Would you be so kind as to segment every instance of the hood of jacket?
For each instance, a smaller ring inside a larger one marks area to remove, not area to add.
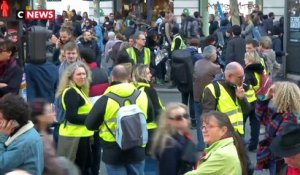
[[[263,68],[262,64],[258,63],[254,63],[256,64],[251,64],[245,67],[245,71],[253,72],[257,73],[262,74],[264,70],[264,66]]]

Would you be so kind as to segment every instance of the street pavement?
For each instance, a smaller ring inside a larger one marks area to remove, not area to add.
[[[181,102],[181,96],[178,90],[174,88],[175,89],[168,89],[168,88],[164,86],[159,86],[161,87],[156,87],[158,94],[165,106],[169,103],[172,102]],[[251,161],[255,166],[256,160],[256,153],[254,153],[250,152],[249,155]],[[245,139],[248,140],[249,140],[249,136],[250,128],[248,121],[246,124],[246,132]],[[103,163],[101,163],[100,171],[100,175],[107,175],[106,172],[105,168]],[[269,174],[268,171],[255,171],[254,175],[267,175]],[[196,132],[194,129],[193,132],[196,139]],[[147,172],[146,175],[152,175],[152,174]]]

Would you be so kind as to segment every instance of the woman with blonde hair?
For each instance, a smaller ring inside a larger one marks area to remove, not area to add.
[[[266,133],[265,137],[259,144],[259,148],[257,152],[257,162],[256,169],[269,169],[270,175],[275,175],[281,169],[284,164],[283,158],[275,156],[270,150],[270,146],[272,142],[276,137],[281,135],[285,126],[290,123],[298,123],[300,111],[300,90],[298,86],[294,83],[285,81],[274,83],[269,89],[263,100],[257,102],[256,113],[259,118],[261,123],[266,126]]]
[[[192,134],[189,128],[190,124],[190,119],[187,106],[181,103],[170,103],[166,108],[160,116],[159,126],[155,134],[153,139],[151,151],[153,156],[159,161],[159,174],[166,175],[174,175],[183,174],[187,172],[192,170],[193,166],[198,159],[196,147],[192,140]]]
[[[137,65],[133,68],[132,75],[132,79],[134,84],[137,88],[138,89],[143,91],[146,93],[149,100],[152,103],[154,111],[150,111],[148,115],[147,121],[149,137],[149,140],[151,140],[154,133],[157,127],[158,117],[160,113],[164,108],[164,107],[155,89],[155,88],[152,87],[150,83],[151,83],[152,75],[150,71],[149,65],[141,64],[143,65]],[[147,147],[148,148],[150,148],[151,142],[147,145],[146,151],[148,151]]]
[[[62,100],[62,107],[65,112],[65,116],[64,120],[60,125],[59,129],[58,150],[58,155],[66,157],[76,164],[80,169],[82,174],[89,175],[89,170],[92,163],[90,162],[91,158],[91,154],[90,139],[93,136],[94,132],[87,129],[84,123],[87,116],[92,108],[92,104],[88,97],[89,93],[89,88],[90,78],[91,74],[89,68],[82,62],[75,62],[68,67],[65,71],[60,82],[56,95],[57,98],[61,96]]]
[[[172,32],[173,24],[172,26],[173,16],[175,16],[171,13],[167,13],[165,17],[165,22],[161,25],[166,25],[164,26],[165,28],[165,33],[162,35],[165,36],[164,42],[165,41],[167,41],[170,46],[172,42]]]
[[[244,39],[245,37],[245,40],[252,39],[253,39],[252,30],[254,26],[252,20],[251,15],[249,14],[247,15],[246,15],[244,19],[244,23],[243,25],[241,34]]]
[[[255,115],[255,107],[257,99],[256,97],[256,93],[260,87],[261,81],[261,77],[264,73],[264,68],[262,64],[260,62],[260,58],[259,54],[255,51],[245,52],[245,59],[244,57],[245,65],[245,76],[244,85],[243,87],[245,90],[246,97],[248,101],[251,105],[251,109],[248,114],[249,115],[244,115],[244,125],[249,117],[249,119],[251,130],[251,131],[249,143],[248,148],[249,151],[255,151],[257,148],[259,139],[259,135],[260,125],[259,121]]]

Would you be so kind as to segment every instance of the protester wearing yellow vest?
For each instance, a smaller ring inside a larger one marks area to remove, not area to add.
[[[140,32],[139,33],[135,35],[135,46],[133,47],[127,48],[126,51],[130,59],[131,58],[133,62],[133,64],[145,64],[149,65],[152,64],[153,60],[153,56],[149,48],[145,47],[146,41],[146,37],[144,33]]]
[[[216,90],[215,86],[211,83],[205,87],[202,100],[203,106],[203,113],[208,112],[213,110],[217,110],[223,113],[227,114],[232,124],[235,129],[240,135],[244,135],[243,114],[247,114],[250,109],[250,105],[245,97],[245,93],[243,88],[244,76],[244,72],[243,68],[239,63],[235,62],[231,62],[226,66],[224,74],[225,74],[225,81],[216,81],[216,86],[219,90],[219,97],[217,97]]]
[[[62,106],[65,112],[65,120],[60,125],[59,129],[58,154],[62,156],[66,157],[75,163],[80,169],[82,174],[88,174],[91,164],[91,156],[90,139],[94,132],[88,130],[84,124],[87,116],[92,108],[92,104],[88,97],[90,72],[88,67],[84,63],[80,62],[77,62],[70,65],[65,71],[58,87],[57,96],[62,96]]]
[[[130,76],[126,68],[122,65],[116,65],[112,71],[112,82],[111,84],[100,99],[98,99],[93,108],[88,116],[85,124],[89,130],[99,130],[102,143],[103,155],[102,159],[105,164],[107,171],[107,175],[120,174],[143,174],[144,170],[145,161],[145,148],[141,146],[142,147],[137,147],[124,151],[119,147],[114,136],[111,132],[116,132],[117,123],[117,113],[120,107],[118,102],[109,98],[104,94],[112,93],[124,98],[125,98],[133,94],[136,89],[134,85],[128,82]],[[145,114],[147,118],[147,111],[152,109],[148,109],[149,105],[148,99],[146,93],[142,91],[136,100],[136,103]],[[110,130],[109,132],[108,127]]]
[[[260,123],[259,121],[255,115],[255,109],[257,98],[256,93],[260,86],[260,77],[264,72],[264,68],[260,61],[261,61],[260,58],[259,54],[255,51],[245,52],[245,57],[244,59],[246,67],[245,68],[245,79],[244,84],[245,94],[249,103],[251,104],[251,109],[248,115],[244,115],[244,125],[249,117],[250,128],[251,126],[250,140],[248,145],[248,149],[249,151],[253,151],[257,149],[259,138]]]
[[[137,89],[138,89],[145,92],[146,93],[148,98],[152,105],[154,110],[153,111],[149,111],[147,121],[147,125],[149,137],[149,140],[151,140],[156,128],[158,127],[157,123],[159,121],[157,117],[158,117],[160,113],[164,108],[160,99],[155,89],[149,84],[151,81],[152,75],[151,73],[148,65],[138,65],[133,69],[132,78]],[[148,142],[146,149],[146,151],[150,150],[151,142]]]
[[[172,32],[174,36],[173,41],[172,39],[171,51],[183,49],[187,48],[186,47],[186,46],[183,39],[182,38],[179,33],[179,29],[177,27],[173,27],[172,30]]]

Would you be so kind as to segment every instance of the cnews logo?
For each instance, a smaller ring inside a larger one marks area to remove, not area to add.
[[[16,19],[35,20],[54,20],[55,16],[55,10],[17,10],[16,15]]]

